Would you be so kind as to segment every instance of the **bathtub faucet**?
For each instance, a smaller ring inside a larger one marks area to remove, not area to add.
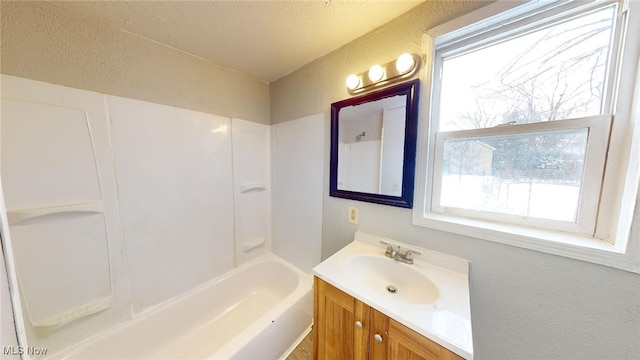
[[[408,264],[413,264],[414,262],[413,255],[421,255],[421,253],[411,249],[407,249],[407,250],[403,255],[400,251],[400,245],[395,244],[391,244],[383,241],[379,242],[387,246],[387,248],[385,252],[385,256],[398,261]],[[394,250],[394,245],[398,248]]]

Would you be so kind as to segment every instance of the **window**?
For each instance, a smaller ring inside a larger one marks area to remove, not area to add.
[[[629,163],[632,139],[631,108],[638,50],[638,30],[628,32],[629,22],[637,29],[637,16],[630,22],[629,4],[615,1],[594,1],[589,3],[559,2],[535,2],[468,24],[461,20],[459,29],[448,31],[426,45],[433,53],[431,94],[427,102],[430,122],[421,135],[421,173],[425,175],[414,216],[414,223],[460,233],[489,238],[520,245],[517,234],[529,245],[534,240],[570,243],[605,249],[609,247],[623,254],[627,239],[619,240],[620,230],[627,225],[609,219],[615,218],[623,205],[623,195],[637,191],[637,177]],[[441,28],[451,29],[451,23]]]

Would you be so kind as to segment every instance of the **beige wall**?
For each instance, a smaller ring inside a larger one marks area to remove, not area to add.
[[[13,1],[1,1],[1,73],[114,95],[184,108],[229,117],[236,117],[260,123],[269,124],[269,85],[262,81],[187,54],[111,28],[101,23],[91,22],[75,17],[65,9],[43,2]]]
[[[434,2],[428,1],[405,16],[305,66],[299,70],[271,84],[271,122],[276,123],[323,112],[325,119],[325,151],[322,256],[326,258],[351,241],[357,229],[462,257],[471,260],[470,290],[475,359],[639,359],[640,353],[640,275],[603,266],[416,226],[412,225],[412,210],[328,197],[329,160],[329,111],[330,103],[350,97],[343,82],[349,73],[365,71],[371,64],[391,61],[402,52],[422,53],[422,34],[425,30],[483,5],[478,2]],[[349,206],[359,207],[359,225],[348,224],[347,215]],[[640,237],[640,214],[635,217],[631,236]],[[422,91],[430,84],[422,83]],[[640,211],[638,200],[636,214]]]
[[[297,71],[270,84],[271,100],[271,120],[273,124],[323,112],[329,112],[330,103],[350,97],[345,85],[346,77],[350,74],[365,71],[373,64],[394,61],[397,56],[405,52],[422,54],[422,36],[427,29],[448,21],[488,3],[480,1],[427,1],[396,20],[371,32],[333,52],[306,65]]]

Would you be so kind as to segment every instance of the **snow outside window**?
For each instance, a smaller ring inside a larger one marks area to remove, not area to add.
[[[615,245],[615,227],[600,219],[613,215],[603,211],[621,205],[620,193],[608,179],[627,172],[608,165],[607,155],[617,154],[628,160],[630,150],[612,143],[612,131],[624,132],[623,126],[629,127],[629,114],[617,110],[630,107],[633,100],[633,81],[620,81],[621,74],[635,74],[635,70],[624,73],[622,67],[627,41],[638,41],[637,34],[627,34],[629,10],[625,2],[595,1],[590,3],[557,2],[523,6],[446,33],[429,44],[433,53],[431,98],[427,101],[430,123],[421,137],[429,143],[422,144],[425,181],[421,199],[414,215],[414,223],[431,227],[433,219],[461,219],[462,223],[476,227],[486,224],[502,224],[521,233],[527,229],[556,232],[544,239],[566,238],[567,234]],[[637,56],[637,45],[628,56]],[[617,201],[608,196],[616,193]]]

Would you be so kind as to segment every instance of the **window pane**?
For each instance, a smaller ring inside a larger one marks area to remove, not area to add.
[[[448,131],[490,127],[507,123],[528,123],[582,117],[601,114],[605,81],[615,12],[615,6],[609,6],[533,32],[455,57],[443,59],[440,106],[440,131]]]
[[[445,140],[442,173],[441,206],[555,220],[575,222],[579,201],[588,135],[588,128],[503,136],[493,136]]]

